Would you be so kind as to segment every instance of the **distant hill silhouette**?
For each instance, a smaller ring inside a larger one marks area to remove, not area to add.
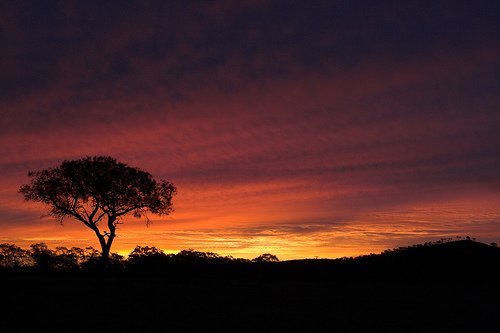
[[[276,261],[274,256],[267,254],[256,260],[239,259],[190,250],[168,255],[153,247],[139,247],[127,258],[116,257],[106,266],[101,266],[91,250],[81,252],[60,248],[53,252],[40,245],[34,247],[30,253],[5,245],[0,255],[0,261],[12,265],[0,271],[0,282],[3,286],[2,295],[0,331],[17,331],[84,332],[95,331],[134,332],[385,332],[495,332],[500,326],[500,248],[469,240],[459,240],[421,244],[389,250],[382,253],[349,258]],[[74,261],[74,252],[81,253],[81,263]],[[23,267],[18,260],[30,262],[35,266]],[[14,258],[4,254],[16,254]]]
[[[450,279],[498,278],[500,271],[500,248],[471,240],[459,240],[450,242],[428,243],[387,250],[380,254],[372,254],[351,258],[329,259],[304,259],[279,262],[273,269],[273,273],[280,277],[289,276],[299,279],[329,279],[380,280],[384,279],[395,280],[429,279],[434,280]]]

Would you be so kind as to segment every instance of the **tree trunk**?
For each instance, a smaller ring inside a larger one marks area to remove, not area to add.
[[[107,246],[107,244],[103,246],[102,247],[102,251],[101,258],[104,260],[108,260],[109,258],[110,250],[110,246]]]
[[[117,217],[113,216],[108,216],[108,223],[109,233],[104,232],[104,234],[101,234],[97,228],[97,226],[94,230],[99,240],[101,248],[101,258],[103,261],[107,261],[109,259],[111,246],[116,235],[115,233],[116,229],[115,222]]]
[[[110,246],[107,244],[105,236],[100,234],[99,232],[96,232],[98,238],[100,243],[101,249],[101,258],[102,260],[106,260],[109,258],[110,250]]]

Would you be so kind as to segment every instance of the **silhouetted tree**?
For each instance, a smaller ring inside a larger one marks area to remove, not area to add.
[[[142,271],[161,270],[165,268],[164,265],[166,264],[169,257],[160,249],[153,246],[141,246],[137,245],[134,249],[128,256],[126,263],[127,267],[136,270]]]
[[[23,249],[13,244],[0,244],[0,267],[8,269],[14,269],[27,266],[33,266],[35,263],[29,251]]]
[[[53,268],[57,265],[55,264],[56,260],[56,256],[54,252],[48,248],[48,246],[43,242],[30,245],[30,251],[31,257],[35,260],[36,266],[40,269],[45,270]]]
[[[193,262],[206,261],[216,259],[220,257],[218,254],[210,252],[206,252],[198,251],[191,249],[187,249],[189,250],[182,250],[174,256],[177,260],[179,260],[189,262]]]
[[[101,253],[97,250],[90,246],[84,249],[77,247],[73,247],[69,249],[64,247],[60,247],[56,248],[56,253],[64,255],[73,257],[76,261],[79,266],[86,262],[90,260],[94,260],[101,257]]]
[[[141,246],[137,245],[134,249],[128,256],[129,259],[140,258],[140,257],[151,256],[165,256],[165,255],[162,249],[157,248],[153,246]]]
[[[163,259],[167,257],[164,252],[160,249],[153,246],[141,246],[137,245],[134,249],[128,256],[129,263],[135,263],[146,260],[156,260]]]
[[[269,253],[265,253],[253,259],[252,261],[257,262],[277,262],[279,261],[278,257],[274,255]]]
[[[144,215],[148,223],[147,211],[160,215],[167,215],[172,212],[172,198],[176,191],[175,185],[165,180],[157,182],[151,174],[119,162],[113,158],[105,156],[94,156],[77,160],[65,161],[58,167],[27,173],[31,180],[30,184],[23,185],[20,189],[26,200],[41,202],[50,207],[50,215],[56,217],[62,223],[64,218],[70,217],[79,221],[94,231],[101,245],[103,259],[108,259],[110,255],[110,249],[116,234],[116,228],[123,216],[130,213],[137,219]],[[105,221],[107,230],[101,230],[101,221]]]

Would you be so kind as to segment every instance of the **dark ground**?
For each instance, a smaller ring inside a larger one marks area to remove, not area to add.
[[[262,264],[249,269],[243,266],[225,267],[185,267],[176,269],[105,273],[30,272],[1,274],[2,298],[0,332],[35,332],[39,331],[92,332],[361,332],[498,332],[500,328],[500,291],[499,284],[500,249],[487,247],[479,243],[464,243],[434,250],[421,250],[365,258],[357,263],[339,264],[332,261],[312,260]]]

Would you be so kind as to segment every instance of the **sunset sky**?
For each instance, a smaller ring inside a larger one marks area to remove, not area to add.
[[[136,245],[158,246],[169,253],[189,248],[249,259],[270,251],[281,259],[322,257],[330,258],[380,252],[385,249],[437,240],[443,237],[470,236],[484,242],[500,242],[500,1],[218,1],[1,1],[0,12],[0,241],[25,247],[40,241],[52,246],[100,247],[92,230],[69,218],[61,227],[43,205],[24,201],[17,189],[28,181],[27,172],[56,166],[64,160],[104,154],[174,183],[178,189],[172,216],[152,217],[152,224],[129,217],[119,229],[112,251],[127,255]]]

